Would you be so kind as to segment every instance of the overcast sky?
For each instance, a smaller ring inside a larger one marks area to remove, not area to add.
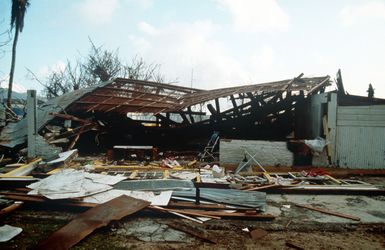
[[[350,94],[367,95],[368,84],[372,83],[375,89],[375,96],[385,98],[385,1],[375,0],[338,0],[288,0],[284,1],[265,0],[73,0],[32,0],[25,18],[25,27],[19,38],[15,78],[16,90],[36,89],[41,90],[41,85],[26,78],[26,68],[32,69],[42,80],[49,70],[62,70],[67,59],[72,60],[82,55],[86,55],[90,46],[88,36],[98,45],[103,45],[107,49],[119,49],[121,57],[128,62],[136,55],[143,57],[147,62],[161,64],[161,70],[169,81],[178,80],[179,85],[190,86],[193,71],[193,87],[207,89],[293,78],[303,72],[307,76],[318,76],[329,75],[334,79],[337,70],[341,67],[345,88]],[[5,31],[9,28],[11,0],[0,0],[0,32]],[[11,52],[9,45],[0,59],[0,79],[5,79],[9,73]]]

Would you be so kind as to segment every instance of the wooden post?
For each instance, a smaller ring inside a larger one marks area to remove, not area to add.
[[[37,114],[36,110],[37,105],[36,90],[28,90],[27,93],[27,126],[28,154],[28,159],[32,159],[36,157],[36,147],[37,125]]]

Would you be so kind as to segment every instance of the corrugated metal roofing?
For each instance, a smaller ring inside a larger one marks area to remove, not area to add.
[[[338,165],[342,167],[364,169],[376,169],[385,167],[385,105],[376,105],[374,106],[349,106],[343,107],[339,106],[337,110],[336,153],[337,161]]]
[[[82,89],[77,90],[70,93],[63,94],[63,95],[50,100],[43,104],[38,107],[37,112],[37,126],[39,131],[46,123],[55,117],[48,114],[54,112],[62,112],[71,104],[75,101],[80,98],[87,93],[91,92],[97,88],[102,87],[108,84],[110,82],[106,82],[98,85]],[[27,121],[26,117],[15,123],[10,123],[1,131],[0,138],[0,145],[6,147],[13,148],[18,145],[25,143],[27,138]]]

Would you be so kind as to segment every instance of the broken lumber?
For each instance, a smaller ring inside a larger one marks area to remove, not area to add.
[[[1,211],[0,209],[0,217],[4,216],[12,212],[17,209],[23,205],[23,202],[19,201],[18,201],[13,204],[7,207],[2,209]]]
[[[268,184],[270,185],[259,186],[251,188],[245,189],[242,190],[249,191],[255,191],[259,190],[266,189],[274,187],[281,186],[277,184]]]
[[[11,177],[22,176],[26,176],[28,175],[36,168],[37,164],[38,163],[43,159],[39,158],[38,158],[27,164],[25,164],[7,173],[3,174],[0,175],[0,178]]]
[[[144,201],[123,195],[119,197],[107,202],[90,209],[76,217],[76,218],[41,242],[35,249],[68,249],[76,244],[96,229],[107,225],[112,220],[117,220],[141,210],[150,205],[150,202]]]
[[[350,219],[355,221],[359,221],[362,220],[358,217],[353,216],[341,213],[335,212],[328,210],[315,207],[307,205],[301,204],[294,204],[298,207],[309,209],[315,211],[316,211],[327,214],[343,218]]]
[[[50,115],[62,118],[66,120],[71,120],[82,123],[88,123],[89,121],[90,120],[81,119],[75,116],[71,115],[65,114],[54,112],[50,112],[49,115]]]

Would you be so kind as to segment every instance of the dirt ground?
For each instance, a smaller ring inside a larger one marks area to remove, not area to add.
[[[112,222],[106,227],[98,229],[72,248],[75,249],[199,249],[343,249],[385,249],[385,225],[384,221],[385,209],[382,202],[385,201],[385,196],[362,197],[358,196],[347,197],[343,196],[319,196],[303,199],[336,210],[348,213],[357,212],[363,219],[361,223],[344,221],[337,217],[329,218],[328,215],[320,214],[298,208],[292,205],[289,211],[283,209],[282,204],[298,201],[303,198],[295,195],[270,195],[268,199],[268,206],[279,212],[278,217],[272,221],[211,220],[201,224],[184,219],[146,212],[140,212],[116,222]],[[49,207],[45,204],[37,205],[26,204],[11,214],[0,220],[0,225],[5,224],[21,227],[23,232],[11,240],[5,243],[0,243],[0,249],[32,249],[41,241],[76,217],[77,215],[86,210],[78,208],[74,209],[55,207]],[[199,232],[219,243],[216,244],[208,243],[196,237],[171,228],[169,224],[179,224],[186,225],[195,232]],[[248,232],[243,231],[246,227],[249,231],[260,229],[267,231],[267,235],[257,240],[253,240]],[[384,187],[385,177],[360,177],[359,179]],[[377,212],[373,215],[365,213],[368,209]]]
[[[287,245],[288,242],[305,249],[385,249],[385,224],[373,224],[311,223],[307,222],[301,223],[289,223],[285,221],[273,222],[263,221],[211,220],[202,225],[186,220],[173,217],[161,217],[155,214],[141,214],[130,216],[118,222],[112,222],[106,227],[97,230],[77,244],[73,249],[196,249],[296,249]],[[15,226],[23,227],[23,233],[6,243],[0,243],[0,249],[31,249],[53,232],[63,226],[82,211],[50,211],[27,207],[14,212],[2,222]],[[207,243],[195,237],[167,227],[171,223],[185,224],[199,232],[204,232],[208,238],[217,240],[218,244]],[[243,227],[251,230],[259,228],[266,230],[269,234],[255,241],[251,238],[249,233],[242,231]]]

